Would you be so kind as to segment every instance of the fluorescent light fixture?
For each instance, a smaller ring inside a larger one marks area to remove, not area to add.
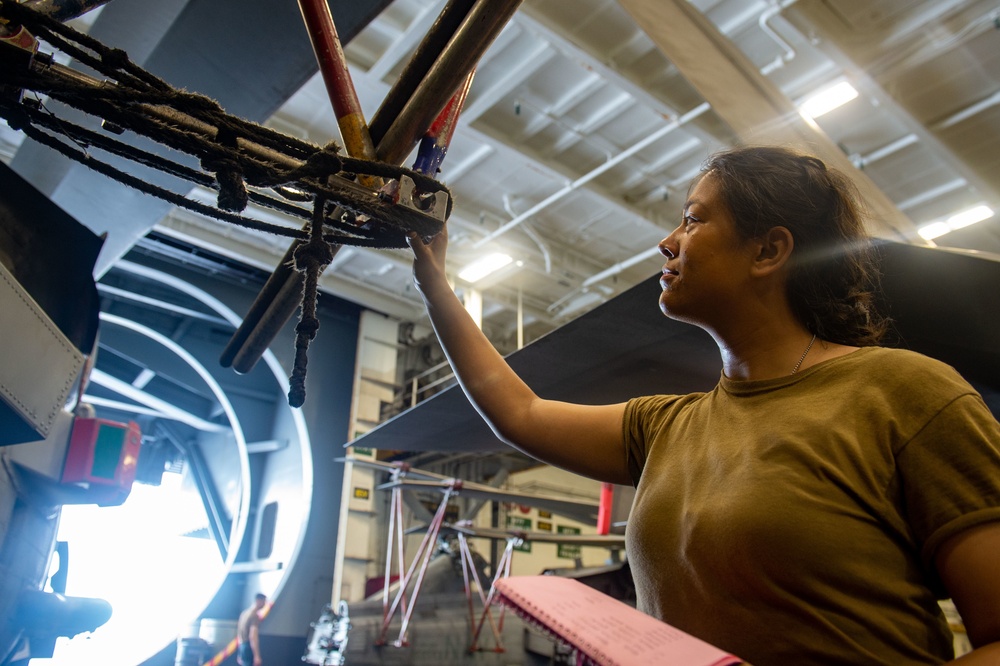
[[[947,233],[951,231],[951,227],[945,221],[938,221],[923,226],[918,229],[918,234],[926,240],[931,240]]]
[[[992,209],[985,205],[980,205],[956,214],[947,219],[947,223],[951,229],[959,229],[990,218],[994,213]]]
[[[843,81],[818,92],[805,99],[799,106],[800,112],[811,118],[817,118],[829,112],[858,97],[858,92],[848,81]]]
[[[979,205],[951,216],[947,220],[934,222],[923,226],[918,229],[918,234],[928,240],[941,236],[953,230],[960,229],[990,218],[994,215],[994,211],[988,206],[984,205]]]
[[[474,283],[482,279],[512,262],[512,257],[506,254],[497,252],[485,256],[473,262],[464,268],[459,272],[458,277],[463,280],[470,283]]]

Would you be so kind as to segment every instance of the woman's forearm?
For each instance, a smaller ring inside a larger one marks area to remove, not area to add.
[[[523,414],[537,396],[515,373],[479,328],[449,285],[443,280],[426,290],[424,297],[431,323],[458,380],[472,403],[499,437],[516,446],[523,445],[518,440],[516,425],[524,419]]]
[[[416,285],[424,300],[434,330],[465,393],[499,438],[540,460],[592,478],[619,483],[629,483],[624,461],[621,427],[624,405],[578,405],[540,398],[511,368],[469,315],[447,281],[444,268],[447,238],[440,234],[428,243],[410,235],[410,244],[415,254],[414,275]]]

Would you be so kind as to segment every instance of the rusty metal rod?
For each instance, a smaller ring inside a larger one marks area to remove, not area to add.
[[[299,0],[299,5],[327,91],[337,119],[346,150],[350,156],[371,160],[376,159],[376,153],[350,73],[329,7],[327,0]],[[369,187],[378,187],[381,183],[370,177],[361,177],[360,182]]]

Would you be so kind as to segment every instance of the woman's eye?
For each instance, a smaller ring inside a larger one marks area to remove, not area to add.
[[[685,215],[683,218],[683,222],[685,226],[689,225],[691,223],[696,222],[699,220],[695,217],[690,215]]]

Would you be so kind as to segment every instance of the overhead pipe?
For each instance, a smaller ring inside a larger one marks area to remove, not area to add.
[[[552,264],[551,253],[548,247],[537,233],[529,226],[524,226],[523,230],[536,244],[542,253],[545,266],[545,270],[546,274],[550,274]],[[509,194],[504,194],[502,199],[504,210],[513,218],[517,217],[510,202],[510,198]]]
[[[870,164],[890,156],[911,145],[919,142],[919,138],[915,133],[911,133],[892,142],[865,155],[855,155],[850,158],[857,168],[862,169]]]
[[[968,186],[970,182],[961,176],[943,184],[922,192],[910,198],[896,204],[899,209],[904,212],[908,210],[922,205],[932,200]]]
[[[781,0],[762,12],[758,20],[758,24],[761,30],[781,47],[784,53],[760,70],[762,74],[766,75],[795,58],[797,54],[794,48],[769,25],[769,20],[778,15],[785,9],[795,3],[798,0]]]
[[[995,106],[1000,105],[1000,91],[999,91],[986,98],[967,107],[932,125],[932,129],[938,131],[949,128]]]
[[[484,237],[475,242],[473,247],[478,248],[518,226],[523,222],[586,184],[661,138],[699,117],[709,110],[711,106],[708,102],[704,102],[693,109],[678,117],[658,130],[581,177],[571,182],[561,189]]]
[[[659,248],[653,247],[624,261],[617,263],[601,272],[586,279],[581,285],[585,289],[596,283],[620,273],[634,265],[651,258],[659,254]]]

